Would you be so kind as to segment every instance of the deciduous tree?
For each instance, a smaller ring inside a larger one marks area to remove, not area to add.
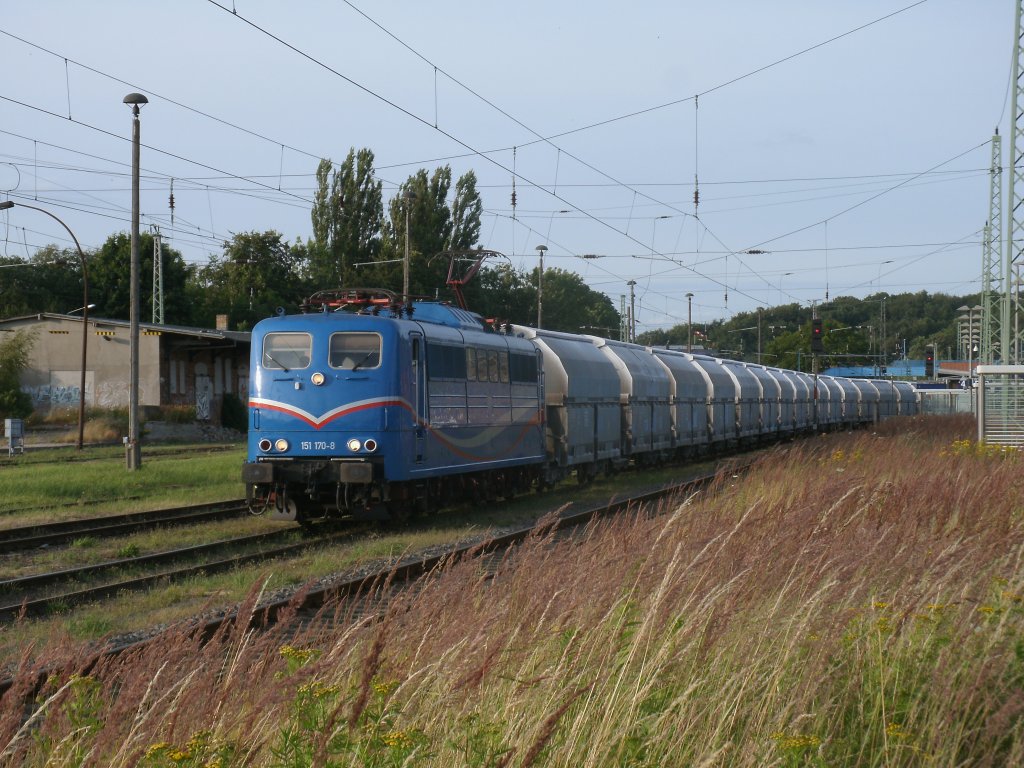
[[[131,239],[128,233],[122,232],[110,236],[100,248],[89,259],[90,302],[97,305],[95,312],[97,316],[126,320],[130,318],[131,272]],[[179,251],[169,247],[165,240],[161,249],[163,263],[164,319],[167,324],[190,324],[192,317],[191,298],[186,286],[190,271]],[[139,240],[139,281],[140,321],[148,321],[152,318],[154,238],[150,232],[141,232]]]
[[[353,265],[376,260],[380,251],[383,214],[381,182],[375,177],[373,152],[366,147],[357,151],[353,148],[340,166],[336,170],[329,159],[321,160],[316,173],[317,185],[311,214],[315,247],[311,250],[310,279],[318,287],[332,287],[351,283],[353,279]]]
[[[194,293],[200,298],[196,320],[198,325],[212,327],[218,314],[228,314],[229,328],[247,331],[261,319],[273,315],[279,305],[294,311],[305,292],[301,277],[305,262],[305,247],[291,247],[278,232],[272,231],[238,233],[225,244],[223,255],[211,257],[209,264],[199,270],[196,276]]]

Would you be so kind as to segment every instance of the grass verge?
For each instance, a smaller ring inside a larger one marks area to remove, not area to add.
[[[564,542],[540,535],[506,558],[495,575],[473,560],[453,564],[392,605],[380,621],[324,623],[259,635],[235,628],[202,649],[184,632],[169,632],[159,643],[129,658],[111,659],[87,677],[74,676],[76,651],[71,642],[46,649],[51,661],[62,661],[27,728],[15,706],[0,718],[0,759],[12,764],[199,765],[745,766],[922,765],[1012,765],[1024,762],[1024,641],[1023,636],[1024,474],[1017,456],[970,443],[971,421],[931,417],[890,423],[875,432],[819,437],[775,452],[744,478],[723,477],[715,496],[674,500],[659,517],[638,516],[592,525],[583,536]],[[255,604],[263,584],[256,583],[247,604]]]
[[[125,470],[123,448],[87,448],[80,452],[58,449],[32,451],[0,467],[0,528],[177,505],[245,497],[240,468],[246,455],[243,447],[229,448],[199,445],[152,448],[145,453],[142,466],[138,471]]]

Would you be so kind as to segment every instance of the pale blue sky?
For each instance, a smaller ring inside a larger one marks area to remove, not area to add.
[[[130,113],[121,98],[137,89],[151,99],[142,112],[143,225],[159,224],[188,261],[203,263],[232,233],[275,228],[291,240],[310,237],[309,205],[318,156],[341,160],[350,147],[371,147],[387,196],[415,170],[450,163],[455,178],[470,168],[477,173],[485,207],[481,244],[509,255],[517,266],[536,266],[536,244],[547,244],[546,265],[575,271],[618,304],[636,280],[638,332],[686,322],[686,292],[692,292],[695,323],[762,306],[884,291],[972,292],[980,287],[981,229],[988,213],[990,138],[994,127],[1009,131],[1006,97],[1013,39],[1012,0],[879,0],[581,3],[352,2],[317,0],[295,3],[246,0],[84,3],[40,0],[7,5],[0,19],[0,47],[8,74],[0,87],[0,186],[15,200],[48,207],[64,219],[88,248],[129,227]],[[5,252],[19,255],[67,237],[54,223],[32,211],[0,213]],[[172,176],[176,202],[175,232],[170,230],[167,199]],[[699,222],[692,215],[695,172],[700,186]],[[513,169],[518,174],[515,218],[509,203]],[[232,128],[186,108],[235,124]]]

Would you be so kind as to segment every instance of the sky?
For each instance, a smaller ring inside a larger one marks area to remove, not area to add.
[[[0,52],[7,75],[0,83],[0,198],[44,208],[63,220],[87,250],[130,228],[131,111],[122,98],[141,91],[141,227],[154,228],[191,263],[206,264],[236,232],[276,230],[292,243],[310,238],[315,169],[322,156],[340,163],[352,148],[371,148],[386,202],[410,175],[450,165],[453,179],[474,170],[484,207],[479,245],[505,254],[516,268],[533,269],[545,244],[545,267],[572,271],[622,309],[633,298],[638,334],[796,301],[810,309],[836,297],[920,291],[961,295],[981,290],[981,233],[989,211],[991,135],[1010,133],[1009,83],[1014,39],[1013,0],[638,0],[634,2],[523,0],[517,3],[392,0],[306,0],[290,3],[261,0],[104,0],[99,3],[38,0],[6,4],[0,19]],[[17,207],[0,213],[3,255],[26,256],[48,244],[71,247],[66,231],[44,214]]]

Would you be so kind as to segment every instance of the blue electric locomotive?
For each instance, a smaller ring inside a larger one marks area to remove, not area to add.
[[[318,292],[305,303],[303,314],[265,319],[253,328],[250,378],[248,460],[243,469],[250,509],[300,521],[336,515],[377,519],[402,515],[410,508],[423,508],[469,496],[512,495],[533,485],[544,462],[543,381],[537,349],[524,338],[493,332],[478,315],[449,305],[425,301],[401,302],[389,291],[356,289]]]

